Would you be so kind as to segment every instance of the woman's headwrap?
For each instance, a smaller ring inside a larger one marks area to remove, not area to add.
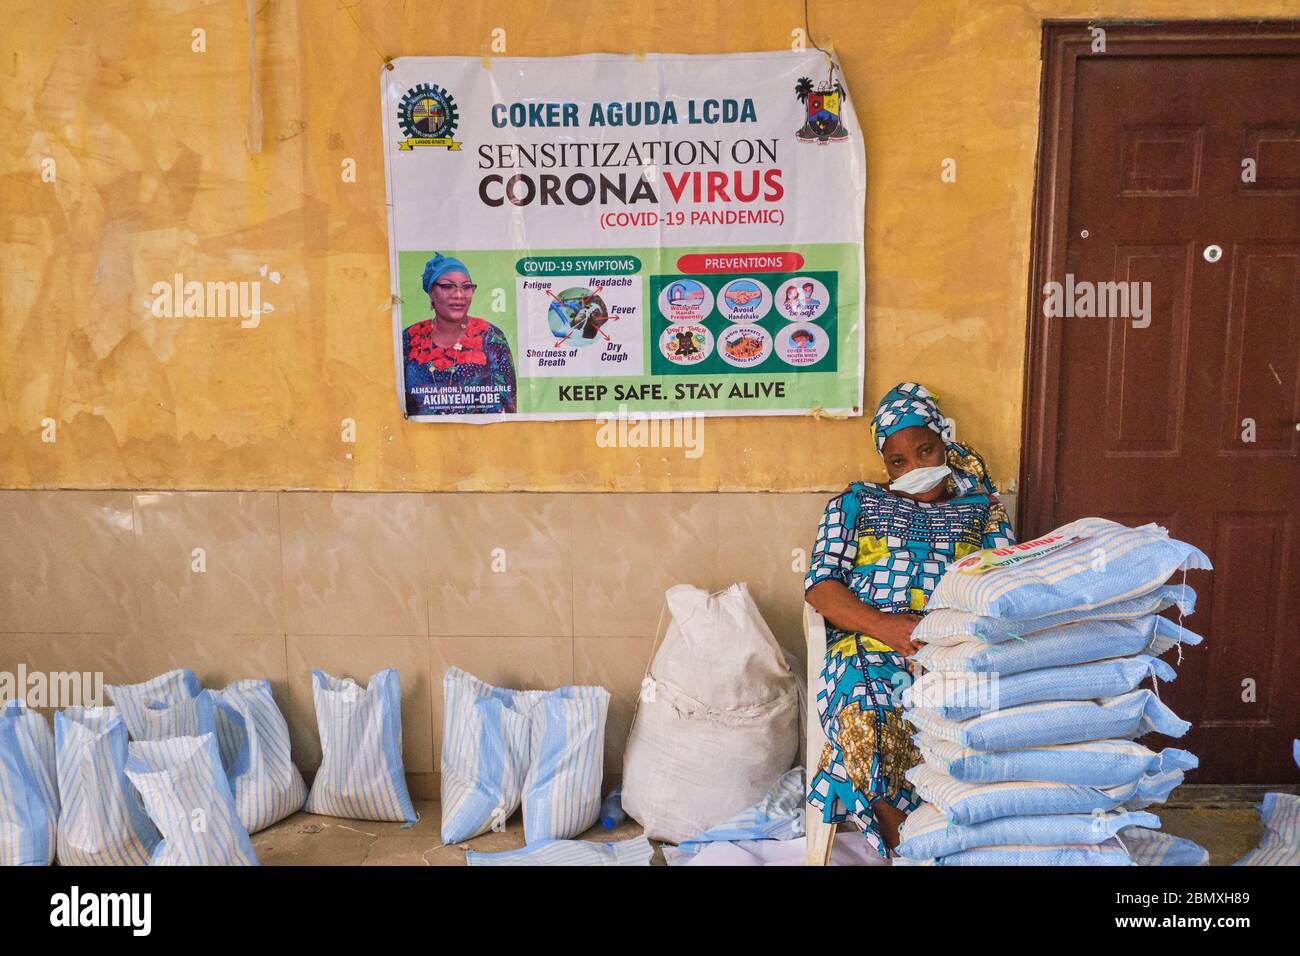
[[[970,446],[946,439],[947,421],[938,407],[935,396],[919,383],[905,382],[897,385],[882,398],[872,419],[871,428],[876,450],[883,456],[883,446],[890,435],[908,427],[923,426],[945,437],[946,463],[954,473],[947,479],[953,495],[959,497],[975,493],[996,494],[997,490],[987,475],[987,470],[982,456]]]
[[[433,283],[446,274],[453,272],[463,272],[469,276],[469,270],[460,260],[435,253],[433,257],[427,262],[423,272],[422,283],[425,294],[430,294]]]

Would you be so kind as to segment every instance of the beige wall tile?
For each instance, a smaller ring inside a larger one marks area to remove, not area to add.
[[[436,757],[440,759],[443,728],[443,679],[447,670],[453,665],[492,685],[517,690],[548,690],[574,683],[573,639],[569,637],[440,637],[430,638],[430,661],[429,670],[432,687],[432,718]]]
[[[321,754],[312,691],[311,671],[317,667],[336,677],[350,677],[363,686],[374,673],[389,667],[399,670],[402,695],[402,733],[404,769],[410,773],[430,772],[434,769],[432,744],[428,638],[403,636],[310,636],[288,635],[287,640],[287,662],[289,701],[285,715],[289,724],[294,762],[303,770],[314,770],[319,766]]]
[[[440,774],[436,772],[413,773],[408,770],[406,776],[408,791],[413,801],[429,800],[436,801],[440,799]],[[437,810],[435,806],[434,810],[435,816],[433,821],[438,825]],[[417,810],[423,815],[425,810],[417,806]]]
[[[284,635],[183,635],[146,633],[140,640],[140,657],[150,677],[178,668],[193,669],[204,688],[220,689],[237,680],[266,679],[272,683],[273,693],[282,711],[290,704],[286,665],[286,641]]]
[[[682,583],[715,590],[731,582],[728,570],[719,564],[719,494],[594,494],[573,496],[575,636],[628,637],[655,633],[666,588]]]
[[[284,614],[286,631],[291,634],[354,635],[428,635],[428,623],[424,510],[419,494],[285,493],[279,494],[284,572]]]
[[[0,540],[0,565],[10,577],[2,606],[44,626],[90,618],[65,608],[88,578],[113,619],[132,621],[131,577],[139,574],[144,621],[136,635],[23,634],[0,640],[0,664],[30,654],[46,669],[104,671],[106,683],[138,682],[175,667],[190,667],[212,688],[247,677],[268,677],[292,728],[295,758],[309,770],[320,761],[309,675],[313,665],[362,681],[386,665],[402,672],[404,749],[411,774],[435,772],[442,731],[442,674],[453,663],[495,685],[543,690],[574,682],[604,685],[613,696],[606,742],[607,770],[617,772],[666,587],[679,582],[715,589],[743,579],[782,645],[801,653],[802,576],[790,568],[794,548],[810,549],[826,494],[537,495],[525,494],[403,495],[307,493],[138,493],[134,518],[128,493],[0,492],[0,521],[10,533]],[[19,549],[32,542],[46,570],[61,554],[82,576],[28,572]],[[437,632],[459,627],[468,633],[424,638],[427,590]],[[190,572],[190,552],[207,547],[207,577]],[[282,608],[275,592],[282,543],[288,594]],[[506,574],[491,572],[493,547],[506,548]],[[287,639],[274,628],[301,627]],[[283,517],[283,540],[277,540],[277,517]]]
[[[109,684],[138,682],[153,676],[140,652],[139,636],[131,634],[24,634],[0,633],[0,670],[13,675],[16,682],[20,663],[25,666],[28,674],[43,672],[48,688],[52,672],[71,672],[81,676],[75,683],[83,705],[108,705],[111,701],[104,687]],[[78,700],[57,700],[47,697],[47,701],[58,709],[78,703]],[[42,708],[48,715],[55,707]]]
[[[168,492],[135,494],[139,587],[145,632],[269,634],[283,634],[279,522],[277,496],[273,493],[221,492]],[[205,571],[195,571],[193,551],[202,547]]]
[[[570,517],[572,496],[545,494],[469,494],[436,494],[424,496],[428,526],[424,551],[427,560],[431,635],[568,636],[573,632],[573,570]]]
[[[745,581],[764,618],[783,647],[802,655],[803,570],[794,570],[796,560],[801,559],[797,567],[806,568],[824,507],[830,496],[819,494],[777,494],[745,493],[720,495],[720,537],[722,553],[718,563],[737,581]]]
[[[122,492],[68,491],[0,491],[0,631],[54,633],[138,633],[140,622],[139,602],[134,590],[134,543],[131,493]]]
[[[605,774],[621,773],[623,756],[633,718],[642,681],[647,671],[654,637],[619,637],[615,638],[583,637],[574,639],[574,683],[602,686],[611,693],[610,710],[606,728],[605,747]]]

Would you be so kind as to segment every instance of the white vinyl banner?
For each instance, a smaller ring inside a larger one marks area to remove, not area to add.
[[[549,58],[407,57],[381,72],[397,390],[405,416],[420,421],[496,421],[598,417],[621,412],[718,415],[861,414],[864,375],[863,326],[865,158],[862,137],[839,68],[821,51],[715,55],[591,55]]]

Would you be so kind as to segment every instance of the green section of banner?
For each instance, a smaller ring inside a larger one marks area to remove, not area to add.
[[[732,411],[742,415],[832,408],[856,410],[862,379],[858,247],[848,242],[790,246],[683,247],[582,250],[536,250],[521,258],[518,250],[437,251],[464,261],[477,288],[470,312],[499,328],[509,341],[516,368],[519,416],[584,415],[618,411],[675,413]],[[641,286],[640,342],[627,341],[629,321],[610,321],[580,350],[554,330],[530,328],[528,344],[537,349],[540,338],[575,355],[619,341],[627,353],[638,349],[643,374],[622,374],[632,364],[611,365],[605,375],[532,375],[521,350],[519,286],[526,278],[555,279],[567,286],[599,286],[599,276],[637,276]],[[715,301],[701,323],[712,336],[714,349],[697,369],[670,362],[665,354],[664,332],[678,323],[661,313],[658,298],[668,284],[681,277],[677,261],[686,254],[798,253],[805,260],[799,273],[730,272],[688,276],[706,286]],[[401,328],[432,317],[429,298],[422,288],[422,272],[434,250],[399,251]],[[792,279],[820,281],[830,301],[817,306],[809,320],[783,317],[776,298]],[[717,303],[726,286],[743,277],[765,286],[772,298],[768,313],[751,321],[744,309],[745,294]],[[716,353],[730,338],[738,363],[761,354],[760,345],[772,351],[751,367],[728,364]],[[528,264],[556,263],[554,272],[524,272]],[[745,325],[767,330],[769,342],[756,333],[745,343]],[[796,325],[810,331],[792,338]],[[635,262],[634,272],[614,267]],[[801,357],[795,347],[812,349]],[[790,361],[810,362],[796,367]]]
[[[712,297],[712,306],[701,322],[714,336],[713,347],[708,356],[689,366],[673,363],[658,342],[665,328],[681,323],[664,313],[665,305],[660,303],[674,287],[682,284],[680,276],[651,276],[649,302],[653,318],[651,334],[651,370],[655,375],[712,374],[813,374],[836,371],[837,345],[836,272],[803,271],[798,273],[764,273],[691,275],[689,280],[704,286]],[[809,323],[797,323],[797,316],[788,317],[778,299],[782,298],[781,290],[800,286],[803,279],[819,281],[828,289],[828,302],[818,304],[817,318]],[[805,327],[813,322],[827,335],[827,348],[815,350],[816,360],[804,366],[795,366],[781,358],[781,343],[795,323]],[[767,355],[756,354],[754,364],[731,364],[722,356],[733,344],[742,345],[755,340],[745,328],[755,326],[767,335]],[[742,294],[756,296],[761,304],[752,316],[729,310],[728,294],[734,295],[739,286]]]

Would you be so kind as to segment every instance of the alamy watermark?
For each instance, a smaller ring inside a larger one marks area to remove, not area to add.
[[[626,404],[620,404],[617,413],[603,412],[595,416],[599,425],[596,436],[597,447],[640,448],[683,448],[685,458],[700,458],[704,452],[704,415],[697,413],[690,414],[655,412],[629,412]]]
[[[1073,273],[1067,273],[1064,282],[1048,281],[1043,288],[1044,301],[1043,308],[1045,317],[1118,318],[1131,319],[1133,328],[1148,328],[1151,323],[1151,281],[1104,282],[1076,281]]]
[[[28,707],[61,709],[72,706],[103,707],[103,672],[29,671],[25,664],[20,664],[16,672],[0,671],[0,707],[14,700],[22,700]]]
[[[222,281],[187,281],[182,273],[175,273],[171,281],[156,281],[151,287],[150,312],[156,318],[240,318],[241,328],[257,328],[263,314],[273,311],[273,305],[263,302],[260,280]],[[279,282],[279,273],[271,273],[272,282]]]
[[[148,936],[151,932],[152,895],[148,892],[107,892],[81,891],[79,886],[74,884],[67,893],[56,893],[50,897],[50,926],[58,928],[93,927],[128,927],[136,937]]]

